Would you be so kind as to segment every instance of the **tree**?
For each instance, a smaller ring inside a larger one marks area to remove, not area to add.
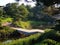
[[[0,7],[0,17],[3,17],[3,8]]]
[[[57,20],[58,24],[54,26],[56,27],[52,28],[57,31],[60,31],[60,20]]]
[[[57,5],[60,4],[60,0],[35,0],[37,1],[37,5],[40,5],[40,3],[43,3],[45,7],[44,8],[45,13],[47,13],[49,15],[55,15],[57,11],[58,13],[59,9],[57,10],[54,5],[57,4]]]
[[[10,5],[10,3],[5,6],[7,7],[4,7],[4,11],[5,10],[7,15],[13,18],[15,19],[13,20],[25,19],[27,16],[29,12],[25,6],[23,5],[18,6],[18,3],[11,3]]]
[[[47,6],[48,8],[50,7],[52,9],[52,7],[54,4],[60,4],[60,0],[36,0],[37,1],[37,3],[39,5],[41,1],[45,6]],[[55,25],[55,27],[53,28],[54,30],[59,30],[60,31],[60,20],[57,20],[59,24]],[[53,12],[55,12],[52,10]],[[54,8],[53,8],[54,9]]]
[[[26,5],[25,7],[23,4],[18,7],[18,8],[20,15],[22,19],[28,19],[25,17],[28,17],[29,12],[27,8],[26,9]]]
[[[5,6],[7,7],[4,7],[4,10],[9,17],[16,18],[17,14],[16,16],[17,10],[17,5],[19,4],[15,3],[9,3]]]
[[[41,1],[45,6],[55,5],[53,4],[59,4],[60,2],[60,0],[36,0],[38,5],[39,5]]]

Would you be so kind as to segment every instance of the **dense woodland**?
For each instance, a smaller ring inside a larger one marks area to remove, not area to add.
[[[5,5],[7,6],[0,6],[0,44],[3,45],[60,45],[60,19],[57,18],[59,17],[55,18],[56,14],[58,16],[59,13],[60,15],[60,7],[58,8],[55,7],[54,4],[58,4],[56,5],[60,4],[60,0],[36,0],[37,3],[35,7],[32,7],[28,5],[25,6],[24,4],[20,5],[19,6],[19,2],[18,4],[19,0],[14,0],[17,2],[15,3],[9,3]],[[18,33],[17,31],[10,28],[10,27],[14,27],[26,29],[41,29],[45,31],[45,33],[43,33],[41,34],[42,33],[38,33],[31,35],[27,36],[23,34]],[[3,42],[7,40],[13,40],[11,42],[3,43]],[[41,5],[42,2],[43,5]]]

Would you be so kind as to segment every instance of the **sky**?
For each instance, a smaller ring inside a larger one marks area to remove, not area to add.
[[[3,6],[7,4],[8,3],[16,2],[13,0],[0,0],[0,6]]]
[[[0,6],[4,6],[8,3],[13,3],[17,1],[14,0],[0,0]],[[18,3],[20,4],[25,3],[23,4],[28,5],[35,6],[36,2],[30,2],[28,3],[23,0],[22,0]],[[27,0],[30,1],[32,0]]]

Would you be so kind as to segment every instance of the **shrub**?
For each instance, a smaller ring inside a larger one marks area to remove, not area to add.
[[[57,32],[53,30],[50,31],[45,33],[40,36],[38,40],[40,42],[45,39],[51,39],[59,42],[60,41],[60,37],[59,32],[57,35]]]
[[[17,27],[26,28],[28,29],[31,28],[30,22],[29,21],[23,22],[25,21],[18,21],[14,23]]]
[[[9,28],[10,27],[2,27],[2,29],[0,29],[0,41],[2,41],[7,40],[9,35],[12,33],[13,33],[14,30]]]
[[[4,44],[6,45],[34,45],[34,43],[36,43],[38,38],[40,37],[40,33],[36,34],[35,34],[28,37],[22,38],[15,40],[13,40],[9,43]],[[13,43],[12,44],[12,42],[13,42]]]
[[[26,28],[30,29],[33,28],[40,29],[51,28],[53,26],[49,25],[48,26],[48,22],[42,21],[22,21],[20,20],[12,23],[17,27]]]
[[[55,45],[57,42],[54,40],[48,39],[46,39],[41,42],[34,45]]]
[[[41,26],[42,26],[46,23],[45,22],[39,21],[30,21],[30,23],[33,29],[34,28],[41,28]],[[44,27],[42,27],[42,28],[43,28]]]
[[[0,18],[0,26],[1,28],[2,24],[4,24],[8,22],[10,23],[14,20],[13,19],[8,17],[9,18]]]

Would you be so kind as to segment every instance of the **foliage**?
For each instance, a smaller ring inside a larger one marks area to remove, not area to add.
[[[13,25],[17,27],[24,28],[29,28],[27,29],[36,28],[42,29],[49,28],[53,27],[54,24],[47,24],[50,22],[44,21],[19,21],[21,20],[14,22]],[[46,25],[48,26],[45,26]]]
[[[22,6],[21,4],[18,8],[20,12],[21,18],[23,18],[25,20],[26,17],[28,16],[29,12],[26,7],[22,4]]]
[[[54,30],[52,29],[47,29],[49,28],[45,29],[45,32],[48,32]]]
[[[0,19],[0,26],[2,26],[2,24],[6,23],[9,22],[7,23],[12,23],[13,19],[8,17],[9,18],[3,18],[5,17],[1,18]]]
[[[4,9],[0,8],[0,17],[4,16],[3,15],[3,10]]]
[[[40,36],[40,33],[36,34],[35,34],[28,37],[16,40],[13,40],[9,43],[4,44],[6,45],[34,45],[35,42],[37,42],[37,40]],[[13,42],[13,43],[12,44],[12,42]]]
[[[34,45],[59,45],[60,43],[60,38],[59,31],[56,32],[55,30],[50,30],[52,31],[49,31],[41,35],[39,39],[41,40],[37,41],[39,42]]]
[[[28,19],[37,21],[41,21],[40,20],[44,15],[43,13],[42,15],[43,6],[37,6],[33,8],[29,8],[30,10],[29,9],[30,12],[28,18]]]
[[[59,9],[52,5],[53,6],[44,7],[43,11],[44,13],[49,15],[50,16],[51,15],[52,16],[56,14],[59,14]]]
[[[54,24],[51,24],[51,22],[47,21],[44,19],[46,21],[30,21],[30,23],[33,29],[34,28],[44,29],[53,27]]]
[[[59,9],[58,8],[60,7],[57,8],[53,5],[58,4],[56,5],[60,4],[60,0],[36,0],[38,6],[42,5],[40,4],[42,3],[44,7],[43,12],[47,13],[49,15],[54,15],[59,13]]]
[[[54,40],[48,39],[43,40],[41,43],[34,44],[37,45],[59,45],[60,42],[58,42]]]
[[[56,31],[52,30],[53,31],[50,31],[44,34],[43,40],[45,37],[47,39],[48,38],[58,41],[60,40],[60,36],[59,33],[58,35]]]
[[[5,43],[5,45],[59,45],[60,43],[59,41],[57,41],[58,40],[58,38],[56,38],[56,37],[59,37],[56,35],[56,32],[53,31],[50,31],[43,34],[38,33],[38,34],[35,34],[28,37],[22,38],[22,39],[13,40],[11,42],[8,43]],[[56,38],[56,40],[52,38]],[[55,35],[57,36],[55,37]],[[14,42],[12,43],[12,42]],[[54,32],[54,33],[53,33]],[[60,37],[59,38],[60,38]]]
[[[27,8],[23,5],[18,6],[18,3],[10,3],[5,6],[7,7],[4,7],[4,12],[5,10],[6,14],[13,18],[15,19],[13,20],[17,19],[15,20],[20,19],[25,19],[27,16],[29,12],[28,12]]]
[[[49,0],[36,0],[38,5],[39,3],[40,5],[40,1],[44,3],[44,5],[37,6],[32,8],[28,6],[22,5],[18,5],[18,3],[10,3],[3,7],[2,10],[0,7],[0,16],[1,14],[0,19],[0,39],[1,41],[9,39],[13,39],[11,38],[16,39],[17,39],[18,40],[12,40],[11,42],[4,44],[2,43],[1,45],[3,44],[4,45],[35,45],[33,44],[40,45],[59,45],[60,43],[60,30],[59,32],[60,28],[60,22],[58,25],[57,24],[53,30],[51,30],[47,29],[46,32],[47,33],[41,34],[40,33],[38,34],[32,35],[28,37],[22,38],[19,37],[24,37],[25,35],[18,33],[19,32],[12,29],[9,27],[5,27],[3,26],[2,28],[1,24],[8,22],[12,23],[10,22],[14,23],[11,25],[15,24],[13,25],[18,27],[30,29],[31,28],[41,28],[39,29],[43,28],[48,27],[51,25],[55,24],[55,20],[54,22],[55,18],[54,20],[51,15],[53,15],[53,14],[55,11],[55,6],[54,8],[53,4],[58,3],[60,3],[58,1],[60,0],[55,1],[57,0],[51,0],[53,1]],[[44,10],[45,12],[46,13],[43,12]],[[19,39],[16,38],[21,38]],[[18,1],[20,0],[16,0]],[[36,44],[37,43],[39,44]]]
[[[12,18],[1,18],[1,21],[4,22],[12,22]]]
[[[14,30],[9,27],[0,27],[0,41],[2,41],[7,40],[10,34],[13,33]]]
[[[23,22],[25,21],[18,21],[14,22],[14,25],[18,26],[16,27],[27,28],[27,29],[31,28],[31,26],[29,21]]]
[[[58,24],[54,25],[56,26],[52,28],[55,29],[53,30],[60,31],[60,20],[57,20]]]
[[[56,4],[59,4],[60,2],[60,0],[36,0],[38,5],[39,4],[40,4],[41,1],[44,5],[48,6]]]
[[[9,27],[0,27],[0,41],[3,41],[16,39],[25,37],[25,35],[20,33],[16,30],[12,29]]]

